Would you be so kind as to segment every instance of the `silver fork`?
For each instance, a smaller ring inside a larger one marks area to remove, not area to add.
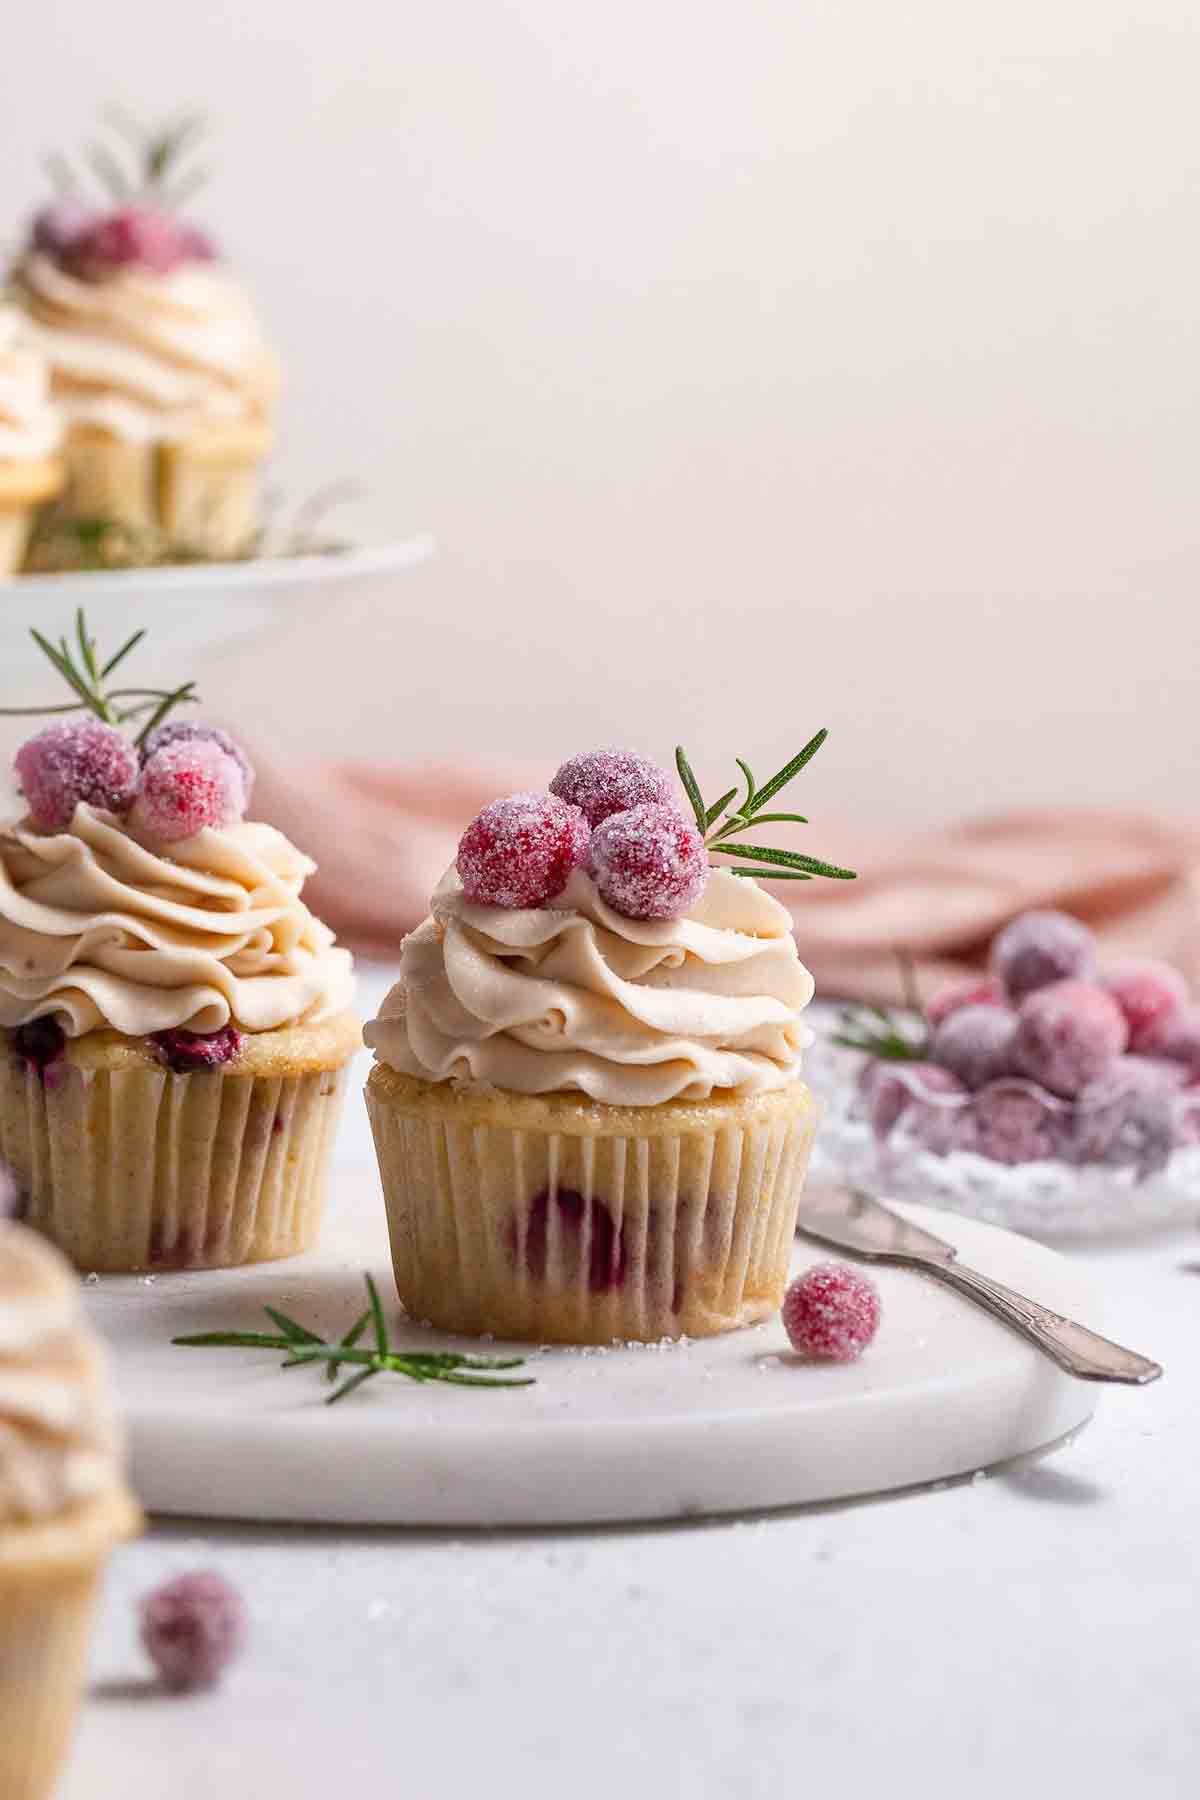
[[[1086,1380],[1146,1385],[1163,1374],[1161,1365],[1115,1343],[998,1282],[959,1263],[955,1246],[912,1223],[869,1195],[846,1186],[825,1184],[805,1194],[796,1229],[801,1235],[870,1260],[919,1267],[972,1300],[1030,1340],[1072,1376]]]

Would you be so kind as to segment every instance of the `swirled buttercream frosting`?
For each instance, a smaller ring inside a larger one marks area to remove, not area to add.
[[[79,1283],[62,1257],[32,1233],[19,1225],[0,1223],[0,1526],[48,1518],[121,1485],[121,1444],[111,1404],[109,1378],[100,1345],[80,1320]]]
[[[701,897],[684,916],[664,921],[628,919],[606,905],[588,874],[578,869],[552,907],[524,910],[474,904],[465,899],[456,871],[450,870],[432,897],[431,916],[404,942],[401,978],[364,1034],[379,1060],[398,1071],[432,1081],[476,1082],[529,1095],[572,1090],[609,1105],[644,1105],[777,1088],[793,1080],[811,1035],[797,1016],[812,997],[813,982],[797,955],[789,912],[754,883],[715,869]]]
[[[21,261],[13,275],[14,290],[29,319],[29,335],[51,365],[54,395],[71,424],[96,428],[124,441],[180,440],[201,427],[241,422],[266,422],[272,410],[279,376],[274,358],[266,348],[255,312],[240,286],[218,267],[191,261],[165,275],[139,269],[121,270],[100,280],[86,280],[63,268],[50,257],[34,250]]]
[[[171,844],[168,852],[139,838],[133,825],[81,803],[67,829],[43,834],[25,822],[0,829],[0,1026],[11,1027],[51,1014],[70,1038],[104,1026],[135,1037],[175,1028],[210,1034],[230,1024],[249,1033],[332,1017],[349,1006],[353,983],[350,953],[335,946],[333,935],[304,905],[300,889],[315,865],[272,826],[249,822],[203,831]]]
[[[31,343],[29,330],[16,308],[0,304],[0,460],[33,461],[52,455],[58,447],[63,433],[62,418],[50,400],[46,357]]]

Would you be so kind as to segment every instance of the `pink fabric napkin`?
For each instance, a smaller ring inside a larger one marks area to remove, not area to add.
[[[1150,954],[1176,962],[1200,990],[1200,826],[1175,823],[1146,814],[1080,809],[1036,809],[979,818],[918,835],[822,824],[821,853],[860,871],[855,883],[777,884],[774,891],[793,911],[800,951],[825,995],[889,1002],[902,998],[896,951],[913,955],[924,992],[984,964],[989,940],[1010,917],[1031,907],[1057,907],[1079,916],[1099,933],[1105,954]],[[255,809],[308,851],[320,866],[305,895],[342,939],[362,954],[394,959],[403,936],[425,915],[430,890],[453,859],[461,831],[479,809],[499,794],[542,785],[543,775],[503,765],[286,765],[260,753]]]

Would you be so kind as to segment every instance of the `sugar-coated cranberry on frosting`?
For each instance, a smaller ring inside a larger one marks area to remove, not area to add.
[[[620,749],[606,749],[575,755],[561,766],[550,783],[550,792],[567,802],[579,807],[593,829],[614,813],[647,803],[675,805],[677,788],[671,776],[658,765],[633,752]]]
[[[169,842],[191,837],[205,828],[220,829],[238,821],[245,807],[245,785],[238,763],[218,744],[206,739],[170,743],[152,755],[142,771],[134,818],[137,828],[156,840]]]
[[[708,877],[708,855],[699,831],[673,806],[650,802],[607,817],[591,836],[590,869],[601,897],[616,911],[632,919],[669,919],[681,916],[703,893]]]
[[[254,770],[243,748],[227,731],[215,725],[199,721],[182,719],[171,721],[149,734],[141,748],[141,759],[143,766],[157,752],[175,744],[202,741],[212,742],[234,760],[242,775],[244,787],[244,805],[249,806],[255,778]]]
[[[523,792],[494,801],[484,808],[463,835],[458,847],[457,866],[465,897],[480,905],[525,909],[543,907],[561,893],[574,869],[586,859],[589,837],[587,823],[580,809],[549,793]]]
[[[138,757],[129,739],[119,730],[95,719],[50,725],[22,744],[15,758],[15,771],[32,821],[43,831],[59,831],[68,826],[80,802],[119,814],[125,812],[133,801],[138,779]]]

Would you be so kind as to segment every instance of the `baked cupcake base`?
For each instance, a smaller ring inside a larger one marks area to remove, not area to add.
[[[12,575],[21,569],[38,508],[61,492],[64,479],[63,466],[55,457],[28,462],[0,460],[0,580]]]
[[[228,1267],[300,1254],[316,1241],[347,1066],[361,1043],[358,1021],[348,1012],[330,1021],[243,1036],[239,1057],[222,1068],[177,1074],[166,1069],[152,1042],[102,1030],[68,1041],[61,1055],[39,1071],[17,1054],[9,1031],[0,1058],[0,1159],[8,1162],[27,1198],[26,1221],[53,1241],[82,1270],[107,1272]]]
[[[137,532],[159,531],[172,546],[195,555],[216,558],[236,556],[248,548],[255,531],[259,470],[272,445],[272,433],[263,425],[237,422],[198,431],[177,442],[138,442],[119,439],[96,427],[73,426],[65,446],[69,483],[61,509],[67,517],[106,520]]]
[[[111,1550],[121,1541],[137,1534],[141,1524],[140,1510],[126,1493],[105,1494],[46,1521],[0,1525],[0,1792],[6,1800],[51,1800],[74,1724],[85,1668],[98,1583]]]
[[[819,1111],[816,1100],[801,1082],[756,1096],[633,1108],[609,1107],[574,1095],[520,1096],[480,1086],[424,1082],[377,1063],[367,1084],[366,1099],[381,1168],[397,1290],[410,1316],[450,1331],[536,1341],[590,1344],[710,1335],[765,1319],[778,1309],[785,1288],[799,1198]]]

